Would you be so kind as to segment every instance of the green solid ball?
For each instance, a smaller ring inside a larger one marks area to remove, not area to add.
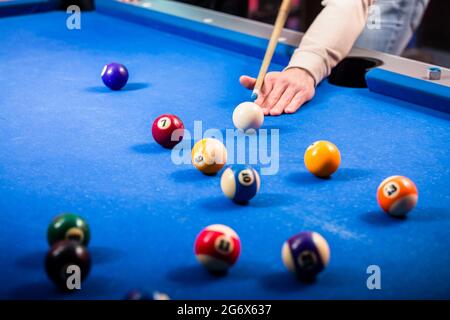
[[[68,213],[64,213],[54,218],[48,227],[47,236],[48,243],[52,245],[59,241],[64,240],[71,240],[76,242],[84,246],[87,246],[90,240],[90,233],[89,226],[85,220],[79,216],[75,214]]]

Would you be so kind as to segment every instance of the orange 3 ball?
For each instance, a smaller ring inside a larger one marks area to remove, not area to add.
[[[404,216],[416,206],[418,199],[418,191],[414,183],[406,177],[400,176],[391,176],[383,181],[378,188],[377,193],[377,197],[378,203],[383,210],[391,215],[399,217]]]
[[[340,164],[341,160],[340,152],[336,145],[330,142],[326,141],[317,141],[308,147],[305,153],[304,158],[305,165],[308,170],[313,174],[318,177],[322,178],[326,178],[332,175],[338,168]]]

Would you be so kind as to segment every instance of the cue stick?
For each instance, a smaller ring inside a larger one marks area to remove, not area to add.
[[[272,59],[281,34],[289,14],[290,8],[291,0],[283,0],[278,13],[272,34],[262,63],[252,95],[252,101],[257,99],[263,84],[264,80]]]

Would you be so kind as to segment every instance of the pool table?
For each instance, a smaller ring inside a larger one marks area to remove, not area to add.
[[[95,12],[81,13],[81,29],[68,30],[65,23],[70,14],[56,11],[0,18],[0,284],[0,299],[121,299],[133,288],[163,292],[177,299],[450,299],[450,70],[443,68],[441,81],[426,80],[427,64],[355,48],[350,55],[359,67],[363,66],[362,81],[352,85],[352,68],[343,69],[318,85],[315,98],[294,114],[266,118],[262,130],[248,139],[257,139],[259,150],[254,166],[261,172],[261,190],[246,206],[233,203],[222,194],[219,175],[205,176],[173,151],[162,148],[151,137],[152,120],[167,112],[181,117],[188,133],[182,142],[189,161],[189,148],[208,131],[223,135],[233,132],[232,112],[235,106],[250,99],[251,93],[240,86],[238,79],[241,74],[257,75],[272,26],[169,1],[145,0],[127,3],[110,0],[97,0]],[[63,211],[82,215],[90,224],[92,270],[79,292],[61,293],[46,277],[43,261],[47,251],[47,227],[52,218]],[[331,262],[313,283],[298,282],[281,261],[281,246],[289,237],[303,230],[317,231],[330,243]],[[238,232],[242,245],[241,257],[225,277],[212,276],[197,263],[193,248],[196,235],[209,224],[226,224]],[[383,178],[401,174],[413,180],[419,189],[419,205],[404,219],[396,219],[381,211],[376,201],[376,190]],[[306,148],[316,140],[330,140],[339,147],[342,157],[341,168],[329,179],[317,179],[306,170],[303,157]],[[125,64],[131,76],[124,90],[113,92],[104,86],[99,75],[104,64],[115,61]],[[271,71],[282,71],[302,34],[285,29],[271,65]],[[375,265],[381,269],[381,289],[370,290],[367,285],[369,267]],[[250,146],[243,157],[229,140],[229,163],[251,161]]]

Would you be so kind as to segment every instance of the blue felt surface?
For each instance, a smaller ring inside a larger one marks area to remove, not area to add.
[[[81,31],[66,30],[64,12],[0,19],[0,58],[2,62],[0,107],[0,298],[105,298],[120,299],[130,288],[139,287],[167,292],[172,298],[265,298],[288,299],[331,298],[450,298],[450,226],[449,163],[450,119],[449,115],[360,89],[338,88],[325,82],[318,87],[316,98],[295,115],[266,118],[265,129],[280,129],[280,172],[273,176],[263,176],[260,194],[247,206],[235,205],[221,194],[219,177],[205,177],[189,165],[177,166],[170,161],[170,153],[152,141],[150,127],[154,118],[163,113],[175,113],[183,119],[187,129],[192,130],[195,120],[203,120],[203,128],[232,128],[231,113],[237,104],[249,98],[250,93],[239,87],[238,78],[241,74],[258,74],[259,59],[96,13],[83,14]],[[87,218],[92,230],[91,251],[95,265],[81,292],[71,295],[59,294],[47,279],[43,269],[43,258],[47,249],[46,228],[52,217],[62,211],[76,212]],[[298,283],[285,270],[280,258],[282,242],[300,230],[317,230],[329,241],[332,261],[315,284]],[[202,228],[213,223],[224,223],[235,229],[242,239],[242,257],[225,278],[212,278],[197,264],[193,252],[194,239]],[[420,191],[419,205],[406,220],[391,219],[379,210],[375,198],[376,189],[381,180],[393,174],[406,175],[415,181]],[[318,180],[305,171],[302,154],[310,143],[320,139],[331,140],[339,146],[342,154],[342,167],[331,180]],[[130,81],[125,91],[111,92],[101,84],[100,73],[103,65],[111,61],[123,62],[130,70]],[[382,291],[369,291],[366,286],[366,268],[372,264],[380,265],[382,272]]]
[[[168,15],[158,11],[153,10],[149,10],[113,0],[98,0],[96,3],[96,11],[119,18],[152,27],[152,28],[172,33],[206,42],[212,45],[242,53],[248,56],[263,57],[268,44],[268,40],[236,32],[191,20],[187,20],[175,15]],[[286,65],[289,61],[290,56],[296,48],[280,43],[279,43],[274,53],[272,60],[275,63]],[[159,5],[169,10],[172,5],[170,1]],[[179,7],[176,11],[182,11]]]
[[[414,78],[377,68],[375,68],[367,73],[366,78],[368,86],[370,90],[378,93],[414,103],[443,112],[450,113],[450,88],[439,84]]]

